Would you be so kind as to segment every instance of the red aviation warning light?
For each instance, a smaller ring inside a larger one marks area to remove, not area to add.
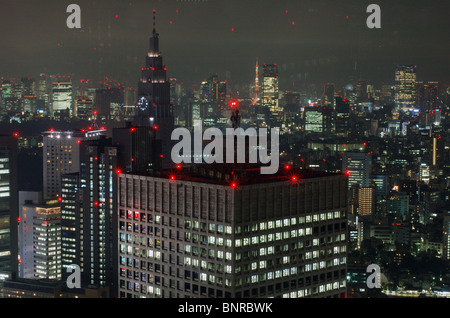
[[[170,180],[174,181],[176,179],[175,175],[171,175],[170,178]]]
[[[298,181],[298,177],[296,175],[292,175],[291,177],[291,181],[293,182],[297,182]]]
[[[237,183],[236,182],[232,182],[231,185],[232,188],[236,189],[237,187]]]

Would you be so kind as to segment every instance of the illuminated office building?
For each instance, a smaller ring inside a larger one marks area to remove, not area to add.
[[[156,138],[161,140],[161,154],[165,159],[163,162],[163,168],[170,168],[174,164],[170,161],[172,145],[171,136],[174,126],[174,122],[173,107],[170,101],[170,83],[167,77],[167,69],[164,64],[162,55],[160,54],[159,41],[159,35],[156,31],[155,24],[154,25],[153,32],[149,42],[149,50],[146,57],[146,63],[142,70],[138,85],[138,115],[134,124],[137,126],[143,126],[158,127],[156,134]],[[156,11],[154,11],[154,19],[156,19]]]
[[[72,106],[72,82],[54,82],[52,86],[52,114],[59,112],[66,111],[72,114],[73,111]]]
[[[349,121],[350,117],[350,102],[340,97],[336,97],[335,100],[334,124],[335,134],[340,137],[347,137],[349,133],[350,127]]]
[[[406,65],[397,65],[395,73],[395,107],[404,110],[409,110],[415,108],[416,94],[416,66]]]
[[[85,120],[91,120],[93,117],[93,101],[91,98],[83,97],[79,97],[74,100],[74,116],[75,116],[80,119]]]
[[[450,214],[447,213],[444,217],[443,220],[443,258],[446,260],[450,260]]]
[[[276,127],[280,126],[284,118],[283,107],[279,103],[279,89],[278,68],[277,64],[264,64],[262,72],[261,99],[261,106],[267,109],[270,113],[270,122]]]
[[[34,202],[25,202],[19,212],[18,240],[19,268],[19,277],[30,279],[43,279],[56,280],[61,279],[61,211],[57,200],[55,204],[45,204]]]
[[[434,110],[439,104],[439,82],[417,82],[416,89],[416,105],[419,110],[423,112],[430,111]]]
[[[79,173],[66,174],[62,175],[62,199],[61,203],[62,225],[62,256],[63,278],[67,275],[67,267],[73,264],[81,267],[81,288],[91,288],[100,289],[105,288],[114,291],[110,294],[114,297],[116,289],[115,284],[117,280],[117,241],[116,185],[118,168],[118,148],[112,145],[112,140],[103,137],[97,140],[84,141],[79,150]]]
[[[361,217],[366,217],[373,216],[375,211],[376,198],[375,197],[375,188],[371,187],[362,187],[364,188],[359,188],[358,199],[358,215]]]
[[[0,273],[10,272],[17,273],[17,230],[18,208],[18,197],[17,154],[17,138],[10,136],[0,136]]]
[[[208,166],[193,167],[191,171],[186,168],[175,174],[168,171],[155,176],[132,174],[119,175],[118,201],[119,229],[119,296],[126,298],[184,298],[188,297],[235,298],[281,297],[288,298],[311,297],[341,297],[345,295],[346,284],[347,230],[347,181],[345,175],[334,175],[303,170],[277,174],[270,178],[261,175],[258,169],[240,169],[233,166],[218,165],[212,168]]]
[[[94,140],[99,138],[104,132],[104,130],[90,130],[89,129],[82,131],[58,131],[50,130],[43,133],[43,178],[44,182],[43,187],[43,195],[45,200],[55,199],[60,195],[61,181],[61,175],[80,171],[79,170],[79,152],[81,143],[86,140]]]
[[[18,103],[19,99],[17,98],[15,93],[14,90],[14,83],[11,81],[6,80],[2,80],[1,83],[1,94],[2,92],[1,99],[1,111],[5,113],[5,112],[14,111],[19,111],[18,107]]]
[[[361,188],[365,188],[369,187],[370,183],[370,177],[372,162],[371,155],[366,153],[360,152],[344,152],[342,160],[342,171],[348,175],[349,179],[348,184],[349,188],[353,185],[357,185]]]
[[[22,112],[36,113],[36,110],[37,97],[36,90],[36,83],[34,79],[28,78],[23,78],[21,79],[22,91]]]

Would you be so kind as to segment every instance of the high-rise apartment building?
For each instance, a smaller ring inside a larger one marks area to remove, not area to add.
[[[241,169],[231,166],[220,165],[211,168],[200,166],[174,174],[168,171],[155,176],[131,174],[119,175],[118,203],[119,227],[119,296],[129,298],[213,297],[218,298],[282,297],[288,298],[307,297],[340,297],[345,295],[346,284],[347,230],[347,176],[301,171],[275,175],[271,178],[262,177],[257,169]]]
[[[395,73],[395,107],[404,110],[412,109],[415,107],[416,95],[416,65],[397,65]]]

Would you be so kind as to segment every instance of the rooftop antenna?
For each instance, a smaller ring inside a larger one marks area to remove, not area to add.
[[[157,10],[153,9],[153,34],[155,37],[156,33],[156,11]]]

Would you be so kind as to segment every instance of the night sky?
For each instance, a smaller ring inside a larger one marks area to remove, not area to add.
[[[96,1],[78,0],[0,0],[0,76],[10,77],[37,76],[41,73],[56,74],[70,74],[78,78],[100,79],[104,75],[117,78],[131,86],[136,86],[145,58],[152,29],[152,10],[157,9],[157,30],[160,35],[160,46],[170,77],[175,77],[186,84],[197,84],[215,72],[223,79],[228,76],[232,84],[247,84],[253,79],[256,56],[263,63],[277,63],[280,68],[281,89],[296,89],[302,83],[331,81],[345,85],[357,64],[357,75],[371,83],[393,82],[395,64],[417,64],[418,80],[434,80],[449,83],[450,58],[449,25],[450,0],[382,0],[378,1],[344,0],[156,0],[100,0]],[[368,29],[366,7],[372,3],[380,5],[382,12],[382,29]],[[81,6],[82,29],[68,29],[66,8],[71,2]]]

